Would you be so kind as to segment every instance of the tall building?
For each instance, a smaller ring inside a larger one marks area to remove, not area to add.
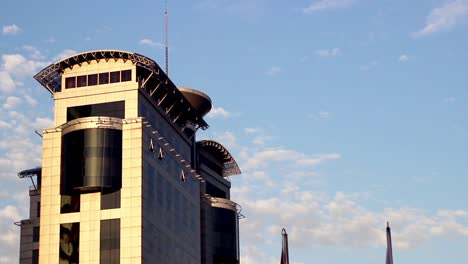
[[[155,61],[136,53],[114,50],[99,50],[77,54],[50,65],[34,76],[52,95],[55,103],[54,127],[43,130],[43,151],[42,168],[32,170],[38,179],[37,188],[31,192],[31,219],[21,221],[21,236],[20,263],[177,263],[190,264],[239,263],[239,241],[238,220],[241,216],[239,205],[230,200],[230,177],[241,173],[234,158],[224,146],[211,140],[196,141],[196,130],[209,128],[203,117],[211,110],[211,100],[206,94],[192,89],[176,87]]]

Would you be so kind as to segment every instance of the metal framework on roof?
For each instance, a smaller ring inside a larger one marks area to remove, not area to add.
[[[24,170],[20,172],[17,174],[19,178],[23,178],[37,176],[41,174],[41,167],[36,167],[38,168],[35,168]]]
[[[219,143],[215,141],[211,140],[201,140],[203,141],[198,141],[197,144],[200,148],[203,148],[217,156],[222,158],[221,159],[223,164],[223,177],[227,177],[241,174],[241,171],[236,161],[225,147]]]
[[[139,87],[147,92],[147,93],[155,102],[159,106],[163,109],[166,114],[170,116],[174,123],[184,123],[188,121],[195,124],[197,128],[207,129],[208,125],[203,119],[202,115],[197,111],[183,95],[155,61],[145,56],[135,53],[118,50],[98,50],[94,51],[90,51],[77,54],[50,65],[33,77],[40,83],[52,94],[63,91],[61,81],[64,70],[68,68],[71,69],[77,65],[81,66],[84,63],[91,63],[91,61],[98,61],[105,60],[106,62],[112,59],[116,61],[120,59],[125,62],[128,60],[138,67],[146,69],[149,73],[146,79],[142,80]],[[155,84],[154,87],[149,84]]]

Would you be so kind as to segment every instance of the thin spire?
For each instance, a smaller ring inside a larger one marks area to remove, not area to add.
[[[389,222],[387,222],[387,226],[386,230],[387,236],[387,247],[386,260],[386,264],[393,264],[393,258],[392,245],[391,234],[391,230],[389,224]]]
[[[165,62],[166,75],[169,75],[168,68],[169,61],[168,46],[168,9],[168,4],[167,0],[165,2],[165,39],[165,57],[166,61]]]
[[[289,264],[289,254],[288,243],[288,239],[287,234],[285,229],[283,227],[282,232],[282,247],[281,260],[280,264]]]

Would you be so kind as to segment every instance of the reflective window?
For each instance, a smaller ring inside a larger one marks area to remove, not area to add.
[[[35,226],[34,225],[33,230],[32,242],[38,242],[39,240],[39,226]]]
[[[66,223],[60,225],[60,232],[59,255],[59,263],[79,263],[79,232],[80,234],[79,227],[79,223]]]
[[[110,83],[113,83],[120,82],[120,71],[113,71],[115,72],[110,72]]]
[[[100,86],[102,84],[108,84],[109,82],[109,73],[107,72],[105,73],[100,73],[99,76],[99,82]]]
[[[111,219],[107,220],[101,220],[100,227],[100,263],[111,264],[116,264],[120,263],[120,219]]]
[[[75,194],[71,195],[61,195],[61,206],[60,213],[62,214],[67,213],[80,212],[80,194]]]
[[[39,262],[39,250],[37,249],[33,250],[32,251],[32,264],[38,264]]]
[[[84,76],[77,76],[77,87],[82,87],[87,86],[87,75],[82,75]]]
[[[76,86],[76,77],[67,77],[65,80],[65,88],[75,88]]]
[[[131,81],[131,70],[123,70],[125,71],[121,71],[121,81],[123,82],[127,81]]]
[[[116,102],[111,102],[98,104],[69,107],[67,109],[67,122],[78,118],[94,116],[104,116],[120,118],[124,119],[125,115],[125,101],[118,101]]]
[[[90,74],[92,75],[88,75],[88,86],[93,86],[98,84],[98,75],[96,74]]]
[[[102,194],[101,192],[101,210],[109,209],[120,208],[121,204],[120,202],[121,200],[121,193],[119,189],[118,191],[107,193],[103,192]]]
[[[39,219],[40,215],[40,202],[37,202],[37,203],[36,207],[37,205],[36,210],[36,215]]]

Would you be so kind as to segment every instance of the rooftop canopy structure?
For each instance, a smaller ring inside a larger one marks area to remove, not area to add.
[[[241,171],[237,163],[233,157],[225,147],[219,143],[215,141],[211,140],[203,140],[198,142],[197,143],[197,147],[202,150],[206,150],[223,164],[222,175],[223,177],[227,177],[241,174]]]
[[[92,61],[111,60],[116,60],[130,61],[137,66],[138,76],[139,88],[146,90],[148,94],[157,104],[163,108],[167,115],[171,116],[174,123],[184,123],[188,121],[192,123],[197,127],[204,129],[208,129],[208,124],[203,120],[203,116],[211,109],[211,101],[209,97],[200,92],[195,93],[195,90],[185,89],[183,93],[179,90],[154,60],[139,54],[126,51],[116,50],[97,50],[77,54],[52,64],[45,68],[33,77],[40,83],[52,94],[62,91],[62,74],[66,68],[72,69],[77,65],[81,66],[84,63],[91,63]]]

